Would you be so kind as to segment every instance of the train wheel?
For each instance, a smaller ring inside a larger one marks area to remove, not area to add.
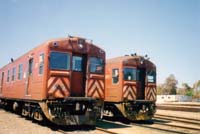
[[[41,111],[36,110],[35,112],[34,110],[33,117],[34,119],[38,121],[42,121],[43,119],[43,115],[39,112]]]

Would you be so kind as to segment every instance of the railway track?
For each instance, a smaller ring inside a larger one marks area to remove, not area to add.
[[[200,104],[157,104],[157,109],[166,110],[178,111],[193,112],[200,112]]]
[[[106,129],[100,128],[101,127],[96,127],[96,130],[103,132],[105,132],[109,134],[118,134],[120,133],[113,132]]]
[[[124,128],[121,128],[125,130],[123,132],[129,131],[130,133],[130,130],[140,129],[141,130],[140,133],[146,132],[159,133],[182,134],[198,134],[200,132],[200,128],[196,125],[196,127],[189,126],[180,124],[171,121],[167,121],[163,119],[158,119],[160,120],[154,119],[153,122],[130,122],[130,124],[125,126],[128,126]],[[120,133],[120,127],[116,126],[118,127],[113,127],[114,129],[119,129],[118,133],[119,131]],[[108,121],[106,120],[105,122],[113,123],[114,126],[116,124],[112,122],[114,121]],[[108,127],[108,128],[112,128],[112,127]],[[104,127],[106,126],[101,126]],[[115,131],[116,133],[116,130]]]
[[[160,120],[154,119],[152,124],[144,123],[131,123],[131,125],[142,127],[153,130],[156,130],[162,132],[178,134],[198,134],[200,131],[200,129],[198,125],[194,126],[189,125],[187,124],[183,124],[185,125],[175,122],[169,122],[165,120]]]
[[[179,117],[164,115],[159,115],[157,114],[153,117],[156,119],[161,119],[170,121],[174,121],[184,123],[198,125],[200,126],[200,120],[198,119],[194,119],[183,117]]]
[[[120,133],[113,132],[106,129],[100,128],[101,127],[96,127],[96,129],[91,132],[85,132],[88,134],[88,133],[95,134],[103,134],[101,133],[106,134],[118,134]],[[73,133],[73,132],[69,132],[59,129],[60,130],[56,130],[59,132],[63,134],[68,134]],[[77,134],[78,133],[83,134],[83,132],[81,131],[77,132],[74,132],[75,133]]]
[[[200,120],[196,119],[194,119],[183,117],[179,117],[164,115],[158,115],[158,114],[154,116],[154,123],[157,127],[161,126],[159,127],[168,127],[176,129],[177,133],[194,133],[198,134],[200,131]]]
[[[200,102],[198,105],[196,102],[196,104],[182,103],[163,103],[161,104],[157,104],[155,105],[160,105],[173,106],[187,106],[196,107],[200,107]]]

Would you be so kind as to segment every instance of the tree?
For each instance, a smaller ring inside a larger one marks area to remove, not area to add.
[[[186,93],[185,89],[181,87],[182,88],[178,88],[177,90],[177,94],[181,95],[185,95]]]
[[[173,74],[170,74],[169,77],[167,77],[164,84],[163,85],[163,90],[164,94],[170,95],[168,94],[172,95],[175,95],[177,92],[176,93],[177,87],[178,82]]]
[[[184,92],[185,90],[185,95],[189,96],[193,96],[193,90],[187,83],[183,83],[182,85]]]
[[[163,93],[163,84],[159,84],[158,86],[157,84],[157,95],[162,95]]]

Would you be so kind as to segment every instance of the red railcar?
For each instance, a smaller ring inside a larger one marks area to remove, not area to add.
[[[134,55],[130,56],[124,56],[110,59],[106,61],[106,78],[105,101],[104,105],[105,109],[105,115],[114,116],[122,116],[131,120],[146,120],[151,119],[154,114],[156,110],[155,104],[156,98],[156,66],[150,61],[145,57]]]
[[[96,118],[101,116],[103,106],[104,92],[104,73],[105,51],[83,38],[77,37],[70,37],[68,38],[56,39],[45,42],[17,59],[0,69],[0,103],[5,106],[23,114],[21,115],[32,117],[38,120],[42,120],[44,116],[51,121],[57,124],[62,125],[85,124],[94,125]]]

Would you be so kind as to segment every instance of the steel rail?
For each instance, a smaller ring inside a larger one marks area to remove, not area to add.
[[[194,121],[200,122],[200,119],[189,118],[185,117],[176,116],[166,115],[160,114],[156,114],[153,116],[157,116],[168,117],[173,118],[182,119]]]
[[[96,127],[96,131],[97,130],[111,134],[118,134],[120,133],[113,132],[106,129],[100,128],[101,127]]]
[[[167,124],[156,122],[155,124],[166,126],[174,127],[179,128],[193,130],[200,131],[200,128],[197,128],[185,126],[175,125],[171,124]]]
[[[152,129],[165,132],[179,134],[189,134],[187,132],[183,132],[172,130],[161,128],[150,126],[145,125],[143,124],[131,123],[132,125],[136,125],[137,126],[146,128],[151,129]]]

